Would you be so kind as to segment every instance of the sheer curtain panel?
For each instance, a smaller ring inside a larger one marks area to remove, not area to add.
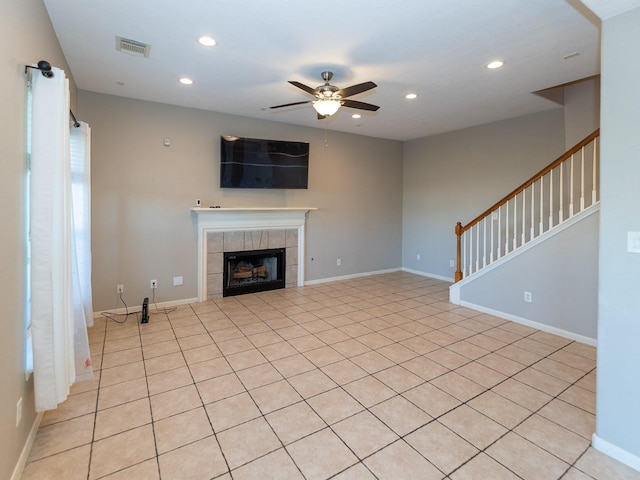
[[[37,412],[52,409],[67,398],[70,386],[76,379],[76,359],[73,289],[73,226],[71,191],[71,169],[69,153],[69,86],[63,70],[53,68],[54,77],[49,78],[34,73],[32,80],[31,170],[30,231],[31,253],[31,307],[34,369],[35,403]],[[84,361],[90,369],[91,363],[89,356]],[[86,343],[86,326],[83,337]]]
[[[76,381],[93,378],[87,334],[87,326],[93,326],[93,316],[91,278],[91,229],[90,214],[91,210],[90,173],[90,126],[84,122],[79,122],[81,126],[71,128],[70,137],[70,144],[72,227],[72,264],[73,286],[74,349]]]

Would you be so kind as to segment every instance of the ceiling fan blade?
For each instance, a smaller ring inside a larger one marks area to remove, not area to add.
[[[378,86],[375,83],[371,81],[366,82],[341,89],[336,92],[338,94],[343,98],[355,95],[369,90]]]
[[[352,100],[347,99],[342,101],[342,105],[346,107],[364,110],[372,111],[376,111],[381,107],[363,102]]]
[[[311,101],[298,101],[300,102],[296,102],[278,105],[269,107],[271,109],[275,109],[279,108],[292,106],[304,104],[311,103]]]
[[[291,84],[301,89],[310,94],[315,96],[316,94],[316,90],[299,82],[295,81],[287,81]]]

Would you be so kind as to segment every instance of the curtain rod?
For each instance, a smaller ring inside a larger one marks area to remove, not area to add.
[[[40,60],[37,65],[38,66],[25,65],[25,75],[29,68],[37,69],[41,71],[42,75],[47,78],[52,78],[54,75],[51,64],[45,60]],[[69,111],[71,117],[73,121],[73,126],[76,128],[80,127],[80,123],[77,120],[72,110]]]
[[[73,126],[76,128],[80,127],[80,123],[77,121],[75,116],[72,110],[69,111],[71,117],[73,120]]]

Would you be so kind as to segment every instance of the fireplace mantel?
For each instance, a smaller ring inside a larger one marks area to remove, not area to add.
[[[203,301],[207,299],[207,233],[212,232],[243,231],[281,229],[298,229],[298,257],[297,286],[304,286],[304,238],[305,225],[308,213],[318,209],[311,207],[284,207],[280,208],[270,207],[239,207],[237,208],[192,208],[191,213],[197,218],[198,238],[198,300]]]

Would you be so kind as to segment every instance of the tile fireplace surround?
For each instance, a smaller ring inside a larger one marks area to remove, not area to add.
[[[317,208],[192,208],[192,214],[197,219],[198,237],[198,302],[222,296],[223,253],[230,251],[244,251],[267,248],[286,248],[286,287],[304,285],[304,264],[305,226],[308,213]]]

